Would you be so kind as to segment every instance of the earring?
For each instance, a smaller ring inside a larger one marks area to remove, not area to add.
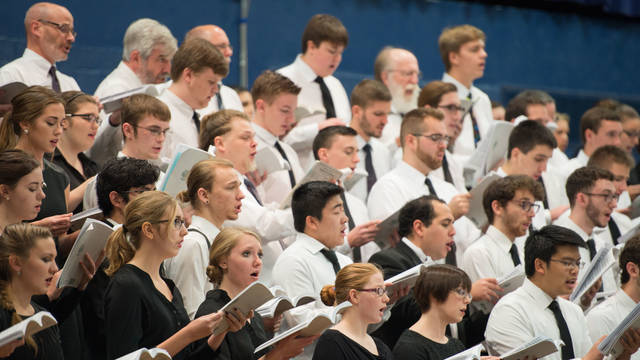
[[[29,130],[27,129],[22,130],[24,131],[24,134],[28,134],[29,132]]]
[[[205,203],[205,205],[208,205],[209,203],[208,199]]]
[[[10,201],[10,197],[9,196],[5,196],[6,201]]]

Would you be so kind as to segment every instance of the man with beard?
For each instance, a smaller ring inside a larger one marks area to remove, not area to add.
[[[15,82],[21,82],[28,86],[39,85],[50,88],[59,93],[72,90],[81,90],[76,81],[71,77],[57,70],[55,63],[61,61],[66,61],[72,46],[75,41],[76,35],[73,16],[65,7],[51,3],[41,2],[33,5],[28,9],[25,16],[26,43],[26,49],[21,57],[10,62],[0,68],[0,86]]]
[[[597,251],[606,246],[606,243],[599,233],[593,231],[595,227],[606,227],[617,205],[618,195],[615,187],[613,174],[607,170],[595,167],[582,167],[573,172],[567,180],[566,189],[571,209],[569,216],[562,216],[553,224],[565,227],[572,230],[578,234],[586,244],[588,248],[580,250],[580,255],[587,265],[595,255]],[[602,277],[603,291],[615,291],[617,286],[613,272],[610,268]],[[590,300],[583,302],[583,306],[589,306]]]
[[[372,187],[379,177],[391,170],[391,155],[388,149],[379,139],[387,123],[387,118],[391,105],[391,96],[388,89],[380,81],[365,79],[355,86],[351,93],[352,119],[350,126],[357,132],[356,140],[359,160],[357,168],[366,171],[368,175],[353,186],[350,192],[365,202]]]
[[[438,40],[440,54],[445,67],[445,72],[442,81],[453,83],[457,88],[459,98],[467,101],[471,107],[463,120],[462,132],[458,138],[453,149],[455,154],[467,156],[471,155],[478,141],[485,135],[493,120],[490,99],[485,93],[473,85],[473,81],[482,77],[484,72],[487,55],[485,48],[485,41],[486,37],[483,31],[471,25],[463,25],[444,29]]]
[[[392,101],[391,110],[388,123],[383,132],[381,140],[389,149],[393,153],[398,147],[397,143],[400,133],[400,129],[403,115],[417,107],[418,91],[418,85],[421,75],[417,59],[414,54],[405,49],[388,46],[381,50],[376,59],[374,65],[374,78],[386,85],[391,93]]]

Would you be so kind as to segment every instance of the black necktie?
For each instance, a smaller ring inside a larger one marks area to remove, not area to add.
[[[594,239],[588,239],[586,242],[589,252],[590,257],[591,261],[595,256],[596,254],[596,250],[595,243]]]
[[[244,180],[243,181],[248,190],[255,199],[260,205],[263,205],[259,197],[257,190],[255,186],[248,178],[244,178]]]
[[[540,176],[537,180],[540,184],[542,186],[544,195],[543,202],[544,209],[549,209],[549,207],[546,189],[545,186],[542,176]]]
[[[195,111],[194,110],[192,118],[198,132],[199,134],[200,128],[200,119],[198,113]]]
[[[575,358],[574,351],[571,336],[566,322],[560,310],[559,305],[556,300],[553,300],[548,307],[553,313],[559,330],[561,339],[565,344],[565,345],[561,350],[563,360],[567,360]]]
[[[377,180],[375,170],[373,166],[371,150],[371,145],[367,143],[364,145],[363,150],[365,154],[364,161],[365,159],[365,169],[368,173],[367,180],[367,193],[369,193],[372,187]]]
[[[430,194],[437,197],[437,194],[432,184],[431,180],[430,180],[427,176],[424,181],[425,185],[427,186]]]
[[[217,105],[218,107],[218,111],[223,110],[224,110],[224,105],[219,91],[215,96],[216,96]],[[219,86],[221,86],[220,84]]]
[[[516,245],[514,244],[513,243],[509,251],[513,262],[514,266],[517,266],[521,264],[521,263]]]
[[[608,223],[609,229],[611,235],[612,241],[614,245],[618,245],[618,239],[621,235],[620,231],[616,223],[612,217],[611,217]]]
[[[286,154],[281,146],[277,140],[276,139],[275,145],[274,145],[276,149],[280,154],[283,158],[285,160],[289,163],[290,167],[289,171],[288,172],[290,180],[291,185],[292,189],[295,185],[296,181],[295,182],[295,177],[293,171],[291,167],[291,164]]]
[[[335,274],[337,274],[340,270],[340,266],[336,255],[334,251],[324,248],[323,249],[319,251],[330,261],[333,267]]]
[[[473,111],[473,106],[472,95],[470,91],[467,97],[470,103],[469,114],[472,121],[473,130],[474,138],[474,143],[477,144],[481,138],[479,131],[478,125],[474,114]]]
[[[326,117],[327,119],[336,117],[335,109],[334,106],[329,89],[328,88],[322,77],[318,76],[314,81],[319,84],[322,95],[322,99],[323,105],[326,111]]]
[[[350,232],[355,226],[355,223],[350,212],[346,199],[344,192],[343,191],[340,195],[341,198],[343,203],[343,207],[345,214],[348,218],[348,228]],[[353,248],[353,258],[354,262],[361,262],[361,254],[360,247],[358,246]]]
[[[455,242],[451,244],[451,249],[447,254],[445,258],[445,263],[449,265],[457,266],[457,262],[456,253],[457,247],[455,243]]]
[[[451,173],[450,172],[448,164],[447,156],[446,155],[443,157],[442,166],[444,176],[444,180],[449,183],[453,185],[454,184]]]
[[[56,70],[55,66],[51,66],[51,67],[49,70],[49,74],[51,75],[52,79],[52,90],[58,93],[62,92],[61,91],[61,89],[59,81],[57,77]]]

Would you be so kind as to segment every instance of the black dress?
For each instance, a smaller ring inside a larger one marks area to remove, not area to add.
[[[163,278],[172,293],[173,298],[171,302],[156,289],[151,278],[146,272],[131,264],[125,264],[113,275],[105,293],[105,318],[106,350],[108,359],[114,359],[120,357],[144,347],[149,348],[155,347],[173,335],[190,322],[183,304],[181,295],[178,289],[171,280]],[[196,348],[193,343],[172,357],[176,360],[201,357],[206,358],[211,358],[215,355],[212,349],[205,343]]]
[[[64,358],[58,326],[54,325],[33,335],[33,339],[37,346],[37,350],[26,344],[15,349],[15,350],[7,359],[14,360],[63,360]],[[2,308],[0,310],[0,331],[6,329],[11,326],[12,312]],[[36,313],[42,311],[48,311],[33,301],[31,303]],[[20,316],[24,320],[29,316]]]
[[[419,360],[442,360],[465,350],[465,347],[461,341],[457,339],[448,337],[448,341],[445,345],[431,340],[414,331],[408,329],[403,332],[395,346],[393,352],[396,359]]]
[[[46,159],[44,159],[43,179],[45,184],[44,191],[46,197],[42,200],[41,209],[35,220],[39,220],[48,217],[67,213],[65,190],[70,182],[69,178],[62,168]]]
[[[82,166],[84,176],[66,160],[60,151],[56,147],[53,157],[53,162],[61,168],[67,175],[70,181],[70,190],[72,190],[83,183],[89,178],[97,174],[99,170],[99,168],[97,164],[83,153],[78,153],[78,158]],[[73,213],[77,213],[83,210],[83,206],[81,202],[73,211]]]
[[[317,342],[313,356],[313,360],[391,360],[395,358],[388,346],[378,339],[373,337],[379,356],[371,353],[365,348],[359,344],[338,331],[333,329],[327,329],[321,336]]]
[[[264,329],[264,325],[261,316],[255,312],[254,318],[240,330],[236,332],[228,332],[217,353],[216,359],[227,359],[240,360],[257,359],[271,350],[268,348],[254,355],[254,349],[269,339]],[[205,299],[198,309],[195,318],[216,312],[231,300],[226,291],[220,289],[216,289],[207,292]]]

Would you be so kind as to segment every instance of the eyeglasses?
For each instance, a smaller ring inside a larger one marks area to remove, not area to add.
[[[173,225],[175,229],[181,229],[183,225],[184,227],[186,223],[186,222],[184,219],[176,217],[173,221]],[[157,221],[154,223],[164,223],[172,221],[170,220],[166,219],[168,220],[163,220]]]
[[[402,77],[409,78],[414,76],[418,76],[416,77],[421,80],[423,75],[421,71],[409,70],[411,71],[400,70],[392,69],[387,71],[392,72],[398,72]]]
[[[374,293],[380,297],[384,296],[386,293],[386,288],[384,287],[377,287],[379,288],[365,289],[355,289],[359,291],[370,292]]]
[[[82,114],[65,114],[67,118],[68,117],[80,117],[90,123],[94,122],[98,125],[102,124],[102,119],[94,114],[89,113],[86,113]]]
[[[166,136],[171,133],[171,128],[162,129],[158,127],[149,127],[135,126],[135,128],[139,128],[144,129],[148,131],[153,135],[157,137],[159,137],[162,135]]]
[[[533,212],[536,213],[538,212],[540,208],[540,204],[538,204],[524,200],[521,201],[511,200],[515,203],[520,207],[523,211],[528,212],[533,209]]]
[[[581,269],[585,264],[585,262],[579,259],[577,260],[572,260],[554,259],[550,259],[549,261],[563,264],[566,268],[571,269]]]
[[[233,49],[232,45],[228,44],[215,44],[213,45],[221,51],[223,51],[228,48],[231,51],[233,51]]]
[[[603,193],[599,194],[595,193],[584,193],[585,195],[592,196],[599,196],[603,197],[606,203],[610,203],[611,202],[615,199],[617,202],[620,196],[614,193]]]
[[[455,104],[451,104],[447,105],[440,105],[436,107],[440,108],[445,109],[450,112],[463,112],[464,110],[464,108]]]
[[[428,138],[434,142],[447,144],[451,141],[451,137],[447,135],[439,134],[412,134],[413,136],[418,137],[424,137]]]
[[[470,301],[472,301],[472,296],[469,292],[464,289],[460,288],[457,288],[453,290],[456,294],[463,298],[467,298]]]
[[[55,27],[61,32],[66,35],[67,35],[71,34],[74,38],[77,37],[77,32],[74,31],[73,27],[70,26],[72,25],[66,24],[60,24],[50,21],[42,19],[37,20],[42,23],[50,25]]]

